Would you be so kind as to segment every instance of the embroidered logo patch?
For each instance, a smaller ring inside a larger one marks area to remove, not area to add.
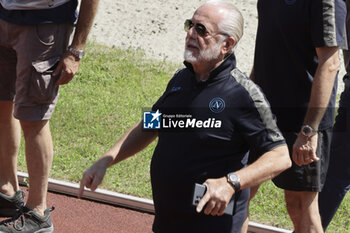
[[[218,113],[222,112],[225,108],[225,102],[222,98],[218,97],[216,97],[211,100],[209,104],[209,108],[212,112],[217,113]]]

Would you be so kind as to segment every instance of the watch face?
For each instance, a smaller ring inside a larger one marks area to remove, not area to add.
[[[80,59],[83,58],[84,54],[85,55],[84,51],[80,50],[79,51],[79,57]]]
[[[229,180],[232,182],[237,182],[238,178],[236,174],[232,173],[229,175]]]
[[[76,57],[80,59],[82,59],[84,55],[85,55],[84,50],[77,50],[71,47],[69,47],[68,50],[69,51]]]
[[[315,132],[312,127],[308,125],[304,125],[302,128],[302,133],[306,136],[311,136],[315,134]]]
[[[228,182],[232,184],[236,192],[240,190],[240,180],[237,174],[233,172],[231,174],[230,172],[227,176],[227,178]]]
[[[303,130],[304,134],[308,135],[309,134],[313,131],[308,127],[307,126],[303,128]]]

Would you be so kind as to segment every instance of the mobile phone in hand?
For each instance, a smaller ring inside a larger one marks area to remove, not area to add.
[[[199,203],[201,199],[205,194],[207,189],[206,186],[201,184],[195,183],[194,190],[193,198],[192,200],[192,204],[193,206],[197,206]],[[234,194],[230,201],[224,213],[229,215],[233,215],[234,203]]]

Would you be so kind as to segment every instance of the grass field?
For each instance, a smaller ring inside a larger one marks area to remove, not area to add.
[[[54,151],[55,155],[51,174],[52,178],[78,183],[84,170],[88,167],[104,152],[129,128],[138,121],[141,120],[143,108],[151,107],[162,93],[172,75],[181,65],[145,59],[142,52],[131,50],[121,50],[90,43],[87,49],[87,56],[83,60],[80,70],[71,83],[62,87],[60,91],[60,99],[51,122],[51,127],[54,143]],[[109,169],[101,188],[112,190],[141,197],[152,198],[149,173],[149,166],[155,142],[146,149],[135,156]],[[283,192],[275,187],[271,182],[265,182],[250,206],[251,220],[261,223],[284,228],[292,229],[292,225],[286,212],[285,207]],[[328,232],[350,232],[350,195],[348,194],[337,214]],[[23,146],[22,144],[19,160],[20,170],[26,171]]]

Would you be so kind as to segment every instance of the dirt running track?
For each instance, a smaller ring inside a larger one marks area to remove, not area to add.
[[[48,204],[50,207],[55,204],[55,210],[51,214],[55,230],[55,233],[151,233],[152,225],[154,216],[150,214],[135,211],[127,209],[90,201],[78,199],[73,197],[49,192],[48,197]],[[22,188],[23,190],[27,192],[26,188]]]

